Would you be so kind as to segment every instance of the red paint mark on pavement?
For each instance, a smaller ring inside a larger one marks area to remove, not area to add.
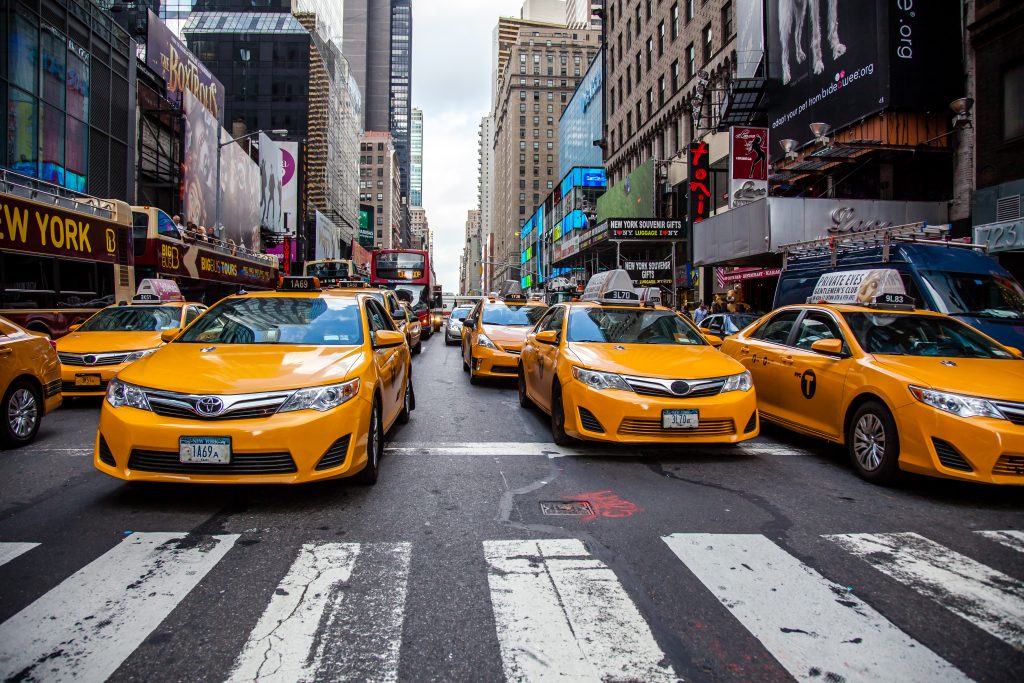
[[[584,521],[591,521],[597,517],[612,518],[623,518],[630,517],[634,514],[643,511],[641,507],[627,500],[621,498],[611,490],[604,490],[577,494],[566,498],[572,500],[584,500],[590,503],[595,514],[580,517]]]

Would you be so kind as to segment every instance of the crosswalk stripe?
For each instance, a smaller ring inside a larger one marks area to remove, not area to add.
[[[270,602],[235,663],[228,681],[360,680],[397,681],[399,653],[411,551],[410,543],[357,544],[353,543],[305,544]]]
[[[39,545],[38,543],[22,542],[0,542],[0,566],[1,566]]]
[[[87,565],[0,626],[0,678],[43,679],[48,681],[103,680],[110,676],[233,546],[238,535],[192,536],[182,533],[142,532],[131,535],[99,558]]]
[[[590,555],[580,541],[571,539],[520,541],[484,541],[483,545],[488,567],[488,580],[505,676],[511,681],[530,681],[554,679],[570,681],[633,680],[654,681],[673,681],[677,679],[643,618],[611,570],[604,563]]]
[[[968,680],[961,672],[903,632],[866,603],[804,564],[760,534],[691,534],[673,534],[662,538],[669,548],[797,680],[899,680],[903,681]]]
[[[1024,585],[1013,578],[912,532],[876,534],[849,534],[826,536],[849,552],[860,557],[877,569],[921,594],[933,599],[956,614],[1019,650],[1024,650]]]
[[[1024,552],[1024,531],[1012,530],[994,530],[992,531],[977,531],[976,533],[1019,552]]]

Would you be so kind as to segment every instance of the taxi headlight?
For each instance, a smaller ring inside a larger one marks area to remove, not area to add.
[[[126,358],[124,362],[132,362],[140,359],[151,354],[161,347],[154,347],[156,348],[145,349],[131,352]]]
[[[627,382],[618,374],[595,371],[573,366],[572,371],[574,378],[591,388],[600,390],[609,389],[618,389],[626,391],[633,391]]]
[[[477,345],[481,347],[490,349],[494,350],[498,350],[497,346],[484,334],[480,333],[477,338]]]
[[[106,400],[112,407],[117,408],[125,406],[131,407],[143,410],[152,411],[146,395],[142,388],[119,380],[115,378],[108,383],[106,395]]]
[[[987,399],[940,391],[911,385],[908,389],[916,399],[935,408],[964,418],[980,416],[998,419],[1006,419],[1004,415]]]
[[[344,383],[301,389],[295,391],[279,409],[278,412],[286,412],[310,409],[321,411],[326,411],[334,408],[346,402],[357,395],[359,387],[359,379],[354,379]]]
[[[727,377],[720,393],[735,391],[749,391],[753,385],[751,373],[748,371]]]

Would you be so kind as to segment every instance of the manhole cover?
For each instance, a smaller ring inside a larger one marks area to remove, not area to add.
[[[564,515],[573,516],[594,516],[594,511],[590,503],[586,501],[550,501],[540,503],[541,508],[543,515],[556,516],[560,516]]]

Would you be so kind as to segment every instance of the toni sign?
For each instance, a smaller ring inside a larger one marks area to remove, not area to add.
[[[688,148],[687,160],[688,166],[688,192],[689,196],[688,207],[688,214],[692,225],[704,220],[710,216],[712,207],[710,186],[709,157],[708,143],[703,142],[691,143]]]

